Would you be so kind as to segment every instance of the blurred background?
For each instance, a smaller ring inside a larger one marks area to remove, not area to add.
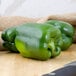
[[[70,13],[75,13],[76,11],[76,0],[0,0],[0,15],[3,16],[24,16],[29,17],[33,18],[31,17],[35,18],[42,17],[53,14],[57,14]]]

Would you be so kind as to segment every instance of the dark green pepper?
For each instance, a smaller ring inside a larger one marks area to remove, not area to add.
[[[65,50],[69,48],[73,41],[74,31],[74,29],[72,25],[66,22],[55,20],[48,20],[50,21],[46,21],[46,23],[51,24],[55,27],[59,29],[60,29],[61,33],[62,33],[63,45],[61,47],[62,50]]]
[[[14,41],[16,34],[16,29],[15,31],[16,27],[12,27],[10,30],[10,28],[2,32],[2,39],[4,40],[3,45],[3,46],[12,52],[19,52],[16,48],[14,42]]]
[[[61,32],[58,28],[56,28],[52,25],[48,24],[44,24],[32,23],[25,23],[27,24],[23,24],[19,26],[12,28],[10,28],[4,31],[2,35],[2,39],[3,39],[5,44],[4,47],[8,48],[10,50],[12,49],[12,51],[18,51],[20,52],[22,56],[26,57],[31,58],[42,60],[46,60],[52,57],[55,57],[59,55],[61,51],[61,47],[63,43],[62,41]],[[10,43],[13,48],[14,46],[14,48],[13,50],[10,46],[10,49],[8,45],[10,45]],[[13,42],[13,46],[12,44]]]

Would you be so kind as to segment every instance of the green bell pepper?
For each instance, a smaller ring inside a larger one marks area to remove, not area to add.
[[[5,30],[5,31],[2,32],[2,39],[4,40],[3,45],[3,46],[12,52],[19,52],[15,46],[14,40],[16,35],[16,31],[14,30],[17,28],[13,27],[10,29],[10,28]]]
[[[45,22],[48,24],[51,24],[55,27],[59,29],[60,29],[61,33],[62,33],[63,45],[61,47],[62,50],[65,50],[69,48],[73,41],[74,31],[74,29],[72,25],[68,23],[63,21],[54,20],[50,20]]]
[[[20,52],[20,54],[24,57],[37,59],[42,60],[46,60],[50,58],[55,57],[59,55],[61,51],[61,47],[63,43],[62,39],[61,32],[57,27],[56,29],[53,25],[49,24],[44,23],[46,24],[31,23],[25,23],[27,24],[23,24],[19,26],[10,28],[4,31],[3,30],[2,37],[3,41],[4,39],[4,47],[8,48],[8,49],[16,52]]]

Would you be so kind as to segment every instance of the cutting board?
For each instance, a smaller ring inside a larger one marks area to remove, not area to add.
[[[46,61],[33,60],[33,59],[24,58],[19,54],[13,53],[8,52],[10,51],[1,51],[0,54],[0,76],[41,76],[43,74],[48,73],[54,70],[64,66],[66,64],[73,61],[76,61],[76,44],[74,44],[67,50],[62,52],[58,57],[51,59],[50,59]]]

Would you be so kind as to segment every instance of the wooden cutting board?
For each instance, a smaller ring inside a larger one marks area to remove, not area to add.
[[[4,51],[0,52],[0,76],[41,76],[41,75],[52,71],[59,68],[64,66],[66,64],[73,61],[76,61],[76,44],[73,44],[67,51],[63,51],[59,56],[53,59],[50,59],[46,61],[41,61],[25,58],[23,58],[20,54],[10,53],[8,51]]]

